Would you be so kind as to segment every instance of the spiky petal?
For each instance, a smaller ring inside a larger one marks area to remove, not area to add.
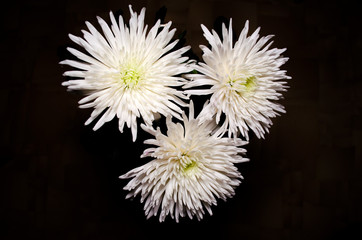
[[[81,61],[65,60],[60,64],[67,64],[79,70],[67,71],[63,75],[77,79],[67,81],[62,84],[72,90],[82,90],[89,95],[78,102],[81,108],[95,108],[85,125],[89,124],[99,116],[101,116],[93,129],[97,130],[105,123],[117,116],[119,120],[119,129],[122,133],[125,124],[132,130],[133,142],[137,136],[137,118],[142,118],[146,125],[151,125],[155,115],[159,114],[180,118],[181,106],[188,106],[181,99],[188,99],[182,92],[174,87],[182,86],[187,80],[176,75],[190,71],[186,62],[188,58],[181,55],[191,47],[187,46],[175,51],[171,51],[178,41],[170,42],[176,29],[170,30],[171,22],[161,26],[160,20],[147,32],[147,25],[144,27],[145,8],[142,9],[140,14],[135,13],[130,6],[131,15],[128,29],[121,15],[117,22],[112,12],[110,12],[111,25],[109,26],[102,18],[97,18],[103,32],[103,36],[91,23],[86,22],[89,31],[83,30],[83,38],[69,35],[71,40],[86,50],[86,54],[72,48],[67,49]]]
[[[159,128],[155,129],[143,126],[143,128],[156,137],[145,141],[146,144],[151,144],[157,146],[145,150],[142,157],[151,157],[155,159],[140,167],[136,168],[121,176],[121,179],[132,178],[124,189],[130,191],[126,198],[141,195],[141,202],[145,202],[144,208],[147,218],[159,214],[159,220],[163,222],[168,214],[178,222],[180,217],[188,216],[192,219],[195,215],[199,220],[203,218],[205,208],[212,215],[211,206],[217,204],[217,197],[226,200],[234,195],[234,190],[240,183],[242,177],[234,163],[249,161],[242,156],[247,150],[240,148],[248,142],[237,139],[220,138],[215,132],[215,124],[209,120],[200,124],[199,119],[194,118],[192,101],[188,119],[183,113],[183,124],[171,122],[171,117],[167,117],[167,135],[162,134]]]
[[[188,88],[199,87],[195,89],[186,90],[185,92],[192,95],[206,95],[211,94],[210,101],[200,114],[200,120],[205,121],[215,117],[217,123],[221,123],[220,133],[226,133],[228,130],[228,137],[237,136],[240,132],[247,140],[249,127],[255,133],[258,138],[263,138],[266,133],[272,124],[271,118],[285,112],[284,107],[274,101],[279,100],[282,96],[281,92],[286,91],[286,79],[290,79],[285,70],[280,70],[280,67],[289,59],[281,56],[286,49],[270,48],[272,35],[259,38],[259,27],[251,36],[247,36],[249,25],[247,20],[237,42],[233,45],[232,22],[230,19],[229,30],[223,23],[222,30],[222,41],[213,29],[212,33],[203,25],[201,26],[205,36],[211,47],[210,49],[204,46],[199,46],[203,51],[203,59],[205,63],[195,64],[194,68],[200,73],[187,75],[192,80],[183,87]],[[200,90],[200,86],[211,86]],[[225,116],[224,120],[220,120],[223,113]]]

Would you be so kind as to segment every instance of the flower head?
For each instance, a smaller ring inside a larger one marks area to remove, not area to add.
[[[193,67],[202,74],[189,74],[189,77],[193,80],[184,86],[186,88],[209,85],[212,87],[208,89],[196,89],[186,90],[185,93],[198,95],[207,94],[212,94],[210,101],[206,107],[201,112],[199,117],[201,121],[215,117],[217,123],[221,122],[220,133],[224,133],[228,130],[228,136],[234,135],[234,138],[239,132],[248,139],[248,129],[253,130],[257,137],[264,137],[265,133],[272,124],[271,118],[285,112],[284,107],[272,101],[279,100],[282,96],[281,92],[286,90],[286,82],[281,80],[291,78],[286,75],[286,71],[279,69],[288,59],[280,55],[287,49],[268,49],[273,42],[267,43],[272,37],[271,35],[259,38],[259,27],[251,36],[247,37],[248,29],[248,20],[245,25],[238,39],[233,46],[232,25],[231,19],[228,30],[223,23],[222,30],[222,41],[213,29],[211,33],[205,26],[201,25],[204,32],[204,35],[211,46],[211,49],[204,46],[199,46],[203,51],[203,58],[204,62]],[[222,123],[221,114],[225,114],[225,119]]]
[[[175,32],[175,29],[170,30],[171,22],[162,26],[158,20],[147,34],[147,25],[144,27],[145,8],[142,9],[140,14],[134,13],[130,5],[131,15],[128,28],[124,23],[121,15],[117,22],[112,12],[110,12],[111,27],[104,20],[98,17],[98,21],[104,34],[99,33],[90,23],[85,22],[90,32],[83,30],[84,39],[69,34],[70,39],[85,49],[89,53],[85,54],[73,48],[67,48],[71,53],[77,57],[80,61],[67,60],[60,62],[76,68],[79,70],[64,72],[65,76],[73,77],[78,79],[65,82],[62,84],[72,90],[83,90],[90,94],[78,102],[81,108],[94,108],[90,118],[86,121],[86,125],[90,123],[100,115],[102,116],[92,129],[96,130],[116,116],[119,118],[119,129],[122,133],[125,124],[131,129],[134,142],[137,136],[137,118],[141,117],[147,125],[151,125],[155,114],[160,114],[180,118],[181,108],[177,105],[187,106],[181,99],[187,99],[183,92],[173,88],[184,85],[187,80],[176,76],[182,73],[188,72],[187,57],[180,56],[191,47],[184,47],[175,51],[171,51],[175,46],[177,41],[170,42]]]
[[[155,148],[146,149],[141,157],[151,157],[155,159],[140,167],[135,168],[119,178],[133,178],[123,189],[131,191],[125,198],[134,197],[140,193],[142,202],[146,201],[144,207],[147,218],[157,215],[160,209],[159,221],[163,221],[168,214],[178,222],[179,216],[183,217],[187,214],[191,219],[195,215],[199,220],[203,218],[204,208],[212,215],[211,206],[217,204],[216,198],[228,199],[234,195],[234,188],[238,186],[242,177],[234,165],[236,163],[247,161],[248,159],[242,157],[246,150],[239,147],[248,143],[239,139],[222,138],[215,133],[215,123],[210,121],[200,123],[198,119],[194,119],[193,106],[191,101],[188,119],[183,112],[183,123],[173,123],[170,116],[166,119],[167,129],[167,135],[162,134],[159,128],[142,127],[156,138],[145,140],[146,144],[156,145]]]

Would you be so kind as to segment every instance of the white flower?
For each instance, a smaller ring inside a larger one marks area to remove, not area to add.
[[[278,103],[272,102],[283,97],[280,92],[286,91],[286,82],[279,80],[286,79],[290,79],[284,70],[280,70],[280,66],[284,64],[288,59],[280,55],[287,49],[268,49],[272,43],[266,44],[272,37],[271,35],[258,39],[259,27],[251,36],[247,37],[248,29],[248,22],[247,20],[238,40],[233,46],[232,24],[231,19],[228,30],[223,23],[222,30],[222,41],[215,31],[210,32],[205,26],[201,25],[204,35],[211,46],[211,49],[204,46],[199,46],[203,51],[203,58],[204,62],[194,66],[194,69],[203,74],[190,74],[189,77],[193,80],[183,87],[187,88],[211,85],[210,89],[192,89],[184,92],[195,95],[212,94],[209,104],[204,108],[199,117],[201,121],[215,117],[217,123],[222,122],[220,130],[221,133],[228,131],[228,137],[235,136],[240,132],[248,140],[248,128],[252,129],[258,138],[263,137],[265,133],[272,124],[271,118],[285,112],[284,107]],[[225,121],[220,121],[223,112],[225,115]]]
[[[154,135],[155,139],[145,140],[146,144],[156,145],[158,147],[146,149],[141,157],[151,157],[155,159],[140,167],[136,168],[121,176],[122,179],[133,178],[123,189],[131,191],[125,198],[134,197],[139,194],[141,195],[141,202],[145,202],[144,210],[147,217],[156,216],[160,210],[159,220],[163,222],[167,214],[179,221],[179,216],[183,217],[187,214],[191,219],[195,215],[199,220],[203,218],[204,208],[212,215],[211,206],[217,204],[216,198],[228,199],[234,195],[234,188],[238,186],[242,177],[234,165],[236,163],[248,161],[248,159],[242,157],[246,150],[238,147],[248,143],[239,139],[222,138],[213,132],[216,124],[212,121],[200,123],[194,116],[193,102],[190,106],[189,120],[183,112],[183,125],[171,122],[171,116],[166,119],[167,135],[162,134],[159,128],[155,129],[148,127],[142,126],[145,130]]]
[[[116,116],[119,118],[119,129],[122,133],[125,123],[131,129],[134,142],[137,136],[137,118],[142,117],[146,125],[151,125],[155,115],[159,113],[166,116],[170,115],[179,119],[182,111],[178,105],[187,106],[181,99],[188,99],[182,92],[172,87],[183,86],[186,80],[176,75],[190,71],[186,62],[188,58],[180,56],[191,47],[184,47],[175,51],[171,51],[178,41],[169,42],[177,29],[170,30],[171,22],[161,25],[159,20],[147,34],[147,25],[144,27],[145,8],[142,9],[140,15],[134,12],[130,6],[130,15],[129,28],[125,25],[120,15],[118,24],[112,12],[110,12],[111,27],[105,21],[98,17],[98,21],[103,32],[104,36],[99,32],[90,23],[86,22],[89,32],[83,30],[84,39],[69,34],[70,39],[85,49],[89,53],[85,54],[73,48],[67,49],[81,61],[65,60],[60,64],[67,64],[80,70],[68,71],[63,75],[77,78],[79,79],[66,81],[62,84],[72,90],[83,90],[90,94],[78,102],[81,108],[95,107],[90,117],[85,124],[87,125],[103,113],[101,117],[92,129],[96,130]]]

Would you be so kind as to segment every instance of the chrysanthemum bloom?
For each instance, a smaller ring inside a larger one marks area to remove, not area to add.
[[[130,5],[130,15],[129,28],[125,25],[120,15],[118,24],[114,16],[110,11],[111,26],[109,27],[105,21],[98,17],[98,21],[103,32],[104,36],[99,32],[90,23],[86,22],[89,32],[83,30],[84,39],[69,34],[70,39],[85,49],[89,53],[85,54],[73,48],[67,49],[81,61],[65,60],[60,64],[67,64],[80,70],[68,71],[63,75],[78,78],[64,82],[63,85],[72,90],[83,90],[90,94],[78,102],[81,108],[94,108],[90,118],[85,122],[86,126],[103,113],[93,129],[96,130],[116,116],[119,118],[119,129],[122,133],[125,123],[131,129],[134,142],[137,136],[137,118],[141,117],[147,125],[151,125],[155,114],[169,115],[181,119],[181,108],[177,105],[186,106],[182,99],[187,99],[183,92],[173,88],[184,84],[186,80],[176,75],[188,72],[187,57],[180,56],[191,47],[187,46],[175,51],[170,51],[175,47],[177,40],[170,43],[176,29],[170,30],[171,22],[161,25],[159,20],[147,34],[147,25],[144,27],[145,8],[142,9],[140,15],[134,12]]]
[[[272,124],[271,118],[285,112],[284,107],[274,101],[282,98],[281,92],[286,91],[286,82],[281,80],[289,79],[284,70],[279,69],[288,59],[280,55],[287,49],[268,49],[272,43],[267,44],[273,35],[266,36],[259,39],[259,27],[251,36],[247,37],[248,29],[248,20],[237,41],[233,46],[232,23],[231,19],[228,30],[223,23],[222,30],[222,41],[215,31],[210,32],[204,25],[201,25],[204,35],[211,46],[211,49],[204,46],[199,46],[203,51],[203,57],[204,63],[193,66],[200,74],[192,74],[188,76],[193,80],[183,87],[188,88],[208,85],[212,86],[207,89],[202,89],[186,90],[188,94],[202,95],[212,94],[209,103],[200,114],[201,121],[215,117],[217,123],[221,122],[220,132],[224,133],[228,130],[228,136],[238,136],[238,132],[248,139],[248,128],[252,129],[258,138],[263,137],[265,133]],[[225,117],[223,121],[220,120],[223,113]]]
[[[156,131],[152,127],[147,128],[143,125],[144,130],[155,136],[155,139],[145,140],[146,144],[156,145],[158,147],[146,149],[141,157],[151,157],[155,159],[140,167],[136,168],[121,176],[122,179],[133,178],[123,189],[131,191],[125,198],[134,197],[139,194],[141,195],[141,202],[145,202],[144,208],[147,218],[157,215],[160,209],[159,221],[163,222],[167,214],[179,221],[179,216],[183,217],[187,214],[191,219],[195,215],[199,220],[203,218],[204,208],[212,215],[211,206],[217,204],[217,197],[226,200],[234,195],[234,188],[238,186],[242,177],[233,163],[237,163],[249,160],[241,156],[247,151],[240,147],[248,143],[239,139],[222,138],[214,133],[216,124],[210,121],[206,121],[200,124],[198,119],[194,119],[193,106],[191,101],[189,117],[188,119],[183,112],[183,124],[172,122],[169,116],[166,121],[168,130],[166,135],[162,134],[158,127]]]

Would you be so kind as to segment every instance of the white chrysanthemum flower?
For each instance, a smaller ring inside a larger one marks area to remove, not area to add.
[[[119,178],[134,178],[123,188],[130,191],[126,198],[134,197],[139,194],[141,195],[141,202],[145,202],[144,210],[147,217],[156,216],[160,210],[159,220],[163,221],[168,214],[178,222],[179,216],[183,217],[187,214],[191,219],[195,215],[199,220],[203,218],[204,208],[212,215],[211,206],[217,204],[217,198],[227,199],[234,195],[234,190],[240,183],[241,176],[234,164],[249,160],[242,157],[246,150],[239,147],[248,143],[239,139],[222,138],[214,133],[216,124],[212,121],[200,123],[198,119],[194,119],[193,106],[191,101],[189,117],[188,119],[183,112],[183,126],[179,123],[173,123],[170,116],[166,121],[168,130],[166,135],[162,134],[159,128],[155,129],[142,126],[145,130],[155,136],[155,139],[145,140],[146,144],[156,145],[158,147],[146,149],[141,157],[153,157],[154,160],[123,175]]]
[[[247,37],[248,29],[248,20],[237,41],[233,46],[232,23],[231,19],[228,30],[223,23],[222,30],[222,41],[215,31],[210,32],[204,25],[201,25],[204,35],[211,46],[211,49],[204,46],[199,46],[203,51],[203,58],[204,62],[194,66],[194,69],[203,74],[190,74],[189,77],[193,80],[183,87],[187,88],[210,85],[210,89],[193,89],[185,91],[186,93],[200,95],[212,94],[209,103],[200,114],[201,121],[215,117],[217,123],[222,122],[220,132],[224,133],[228,130],[228,136],[237,136],[239,132],[248,139],[248,128],[252,129],[258,138],[263,137],[265,133],[272,124],[271,118],[285,112],[284,107],[272,101],[282,98],[281,92],[286,90],[287,86],[285,81],[279,81],[285,79],[290,79],[284,70],[279,69],[288,59],[280,55],[287,49],[268,49],[272,43],[267,44],[272,37],[271,35],[259,39],[259,27],[251,36]],[[223,112],[225,115],[225,121],[220,121]]]
[[[167,116],[169,115],[181,119],[180,114],[183,110],[177,105],[187,106],[181,99],[187,99],[183,92],[173,88],[184,85],[186,80],[176,75],[190,71],[186,62],[188,58],[180,56],[191,47],[187,46],[175,51],[171,51],[175,46],[177,41],[170,42],[175,33],[176,29],[170,30],[171,22],[161,25],[159,20],[147,34],[147,25],[144,27],[145,8],[142,9],[140,14],[134,13],[130,5],[130,15],[129,28],[125,25],[120,15],[118,24],[112,12],[110,12],[111,27],[105,21],[98,17],[98,21],[103,32],[104,36],[99,32],[90,23],[86,22],[89,32],[83,30],[84,39],[69,34],[70,39],[85,49],[88,55],[72,48],[67,49],[81,61],[65,60],[60,63],[80,69],[75,71],[67,71],[63,75],[78,78],[77,80],[70,80],[63,83],[70,90],[84,90],[90,94],[79,101],[80,107],[85,108],[94,107],[92,114],[85,124],[89,124],[103,112],[102,116],[92,129],[96,130],[116,116],[119,118],[119,129],[122,133],[125,123],[131,129],[134,142],[137,136],[137,118],[142,117],[146,125],[151,125],[155,115],[160,114]]]

